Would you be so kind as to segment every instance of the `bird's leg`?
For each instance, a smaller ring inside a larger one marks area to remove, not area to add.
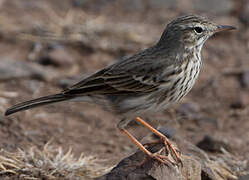
[[[177,162],[181,162],[180,158],[177,152],[170,142],[167,137],[157,130],[150,125],[146,122],[140,118],[138,117],[136,118],[135,119],[135,120],[147,128],[152,132],[159,137],[161,142],[163,142],[164,146],[165,146],[166,152],[169,152],[169,149],[173,154],[173,156],[176,161]]]
[[[161,163],[167,164],[168,161],[169,163],[174,165],[175,163],[168,158],[167,156],[161,155],[158,153],[152,153],[145,148],[136,138],[125,129],[120,129],[121,132],[127,135],[132,142],[136,145],[137,145],[139,149],[145,153],[145,154],[151,158],[152,158],[160,162]]]

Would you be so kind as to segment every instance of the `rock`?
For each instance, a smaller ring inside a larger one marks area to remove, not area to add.
[[[224,154],[218,154],[212,153],[212,155],[210,155],[201,149],[189,142],[180,137],[175,136],[175,141],[179,148],[182,153],[189,154],[200,163],[202,168],[201,177],[202,180],[222,180],[226,179],[233,180],[237,180],[237,172],[233,170],[235,166],[237,170],[238,170],[243,172],[246,167],[244,166],[245,162],[242,161],[237,157],[227,152]]]
[[[33,43],[33,45],[31,51],[28,56],[28,59],[31,61],[37,62],[42,65],[46,66],[61,67],[69,67],[73,65],[74,61],[74,60],[70,54],[67,49],[66,49],[62,46],[55,43],[52,43],[44,45],[40,43]]]
[[[249,4],[248,0],[244,0],[244,2],[240,2],[244,4],[243,5],[239,12],[240,12],[239,14],[239,18],[241,22],[248,26],[249,26],[249,17],[248,19],[249,15]]]
[[[10,80],[14,79],[27,78],[31,78],[36,79],[49,81],[50,80],[57,76],[57,72],[56,74],[52,69],[46,68],[43,67],[34,63],[23,61],[14,60],[8,59],[4,59],[0,60],[0,81]]]
[[[173,144],[176,143],[181,151],[181,158],[183,165],[178,167],[171,165],[162,165],[155,161],[146,157],[143,152],[139,151],[126,158],[122,160],[108,173],[96,179],[97,180],[114,180],[118,179],[125,180],[138,180],[142,179],[149,180],[222,180],[226,179],[233,180],[238,180],[237,174],[240,174],[241,180],[248,177],[246,172],[248,171],[246,162],[227,152],[219,155],[213,153],[210,155],[191,143],[176,135],[175,135]],[[150,145],[147,149],[153,153],[162,148],[161,144]],[[169,154],[170,160],[172,158]]]
[[[124,159],[115,167],[107,174],[103,176],[95,179],[98,180],[106,180],[106,179],[110,180],[114,179],[127,180],[138,180],[142,179],[151,180],[201,180],[201,164],[190,156],[182,155],[181,158],[183,165],[179,167],[171,165],[166,165],[160,164],[154,160],[146,157],[143,152],[139,151]],[[152,153],[162,148],[162,145],[157,144],[152,146],[148,148]]]
[[[45,55],[41,56],[38,60],[39,63],[43,65],[50,65],[56,67],[69,67],[73,65],[74,61],[74,60],[70,54],[62,47],[57,47],[59,48],[54,48],[48,51]]]
[[[198,147],[204,150],[204,151],[215,152],[222,152],[221,149],[223,148],[229,151],[231,151],[231,147],[226,143],[224,141],[218,140],[212,137],[207,135],[207,136],[204,137],[203,140],[202,140],[197,144],[197,148]]]
[[[238,99],[235,100],[235,101],[230,104],[230,108],[235,109],[241,109],[245,107],[245,105],[242,100],[238,98]]]
[[[195,121],[198,125],[202,123],[208,123],[216,127],[218,126],[218,123],[216,118],[212,117],[205,116],[201,114],[201,109],[199,105],[192,102],[188,102],[186,103],[182,103],[176,110],[177,114],[178,112],[179,116],[181,116],[188,119],[195,120]]]
[[[196,160],[192,157],[190,156],[182,155],[181,157],[183,165],[180,170],[185,180],[201,180],[201,173],[202,169],[201,168],[201,164]]]
[[[199,120],[201,120],[205,123],[206,122],[211,124],[215,127],[217,128],[218,126],[218,120],[214,117],[203,117],[205,116],[201,117],[201,119]]]
[[[202,168],[201,179],[204,180],[216,180],[215,174],[211,171],[213,170],[209,168],[210,167],[205,166],[203,167]]]
[[[189,103],[184,103],[180,105],[179,106],[176,111],[177,111],[178,114],[180,114],[180,116],[183,116],[193,120],[193,119],[198,120],[202,118],[202,115],[200,113],[200,109],[199,105],[196,104],[191,102],[187,102]]]
[[[35,43],[32,44],[31,50],[28,55],[28,57],[27,57],[29,61],[34,61],[40,56],[41,56],[43,48],[42,44],[40,43],[35,42]]]
[[[233,1],[231,0],[218,0],[220,1],[214,0],[192,0],[192,2],[191,2],[193,6],[194,10],[202,12],[205,12],[217,14],[229,14],[233,9]]]
[[[232,180],[237,180],[237,176],[236,176],[232,173],[230,169],[227,169],[226,165],[225,164],[221,164],[215,161],[204,161],[202,165],[202,180],[225,180],[223,179]]]
[[[249,88],[249,70],[248,70],[241,72],[241,73],[239,77],[240,82],[241,86],[241,87],[245,88]]]
[[[182,114],[183,115],[193,114],[196,113],[200,111],[200,109],[198,105],[190,102],[186,103],[183,103],[178,107],[177,112]]]

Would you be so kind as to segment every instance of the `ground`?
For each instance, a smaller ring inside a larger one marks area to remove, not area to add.
[[[236,26],[238,30],[217,34],[205,43],[202,53],[203,65],[199,78],[191,92],[179,103],[165,111],[148,117],[149,120],[156,119],[162,120],[162,125],[166,126],[184,139],[196,144],[208,135],[222,140],[230,147],[229,151],[241,159],[249,159],[249,64],[249,29],[248,20],[243,17],[248,15],[248,11],[244,10],[245,1],[227,1],[227,4],[232,3],[232,7],[221,8],[213,12],[191,7],[193,1],[179,1],[176,5],[170,1],[154,3],[150,1],[143,2],[139,1],[71,1],[61,0],[61,2],[48,0],[42,1],[4,1],[0,2],[0,49],[1,61],[16,61],[37,67],[43,71],[36,74],[18,74],[14,77],[1,69],[0,94],[0,148],[11,151],[32,146],[43,147],[49,140],[54,145],[60,146],[67,151],[70,146],[77,157],[82,153],[96,156],[101,159],[106,159],[106,164],[113,165],[133,151],[135,147],[116,127],[119,117],[107,111],[103,107],[91,104],[78,102],[66,102],[21,112],[7,117],[3,115],[5,110],[16,103],[57,92],[67,85],[111,63],[124,56],[128,56],[157,42],[166,24],[173,18],[182,14],[196,13],[204,15],[218,23]],[[146,135],[144,128],[134,124],[130,131],[140,138]]]

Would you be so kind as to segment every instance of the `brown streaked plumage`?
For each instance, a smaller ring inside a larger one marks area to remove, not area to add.
[[[167,25],[158,43],[151,47],[132,56],[119,61],[114,64],[103,69],[86,78],[74,85],[57,94],[44,97],[17,104],[7,110],[5,114],[8,115],[24,110],[47,104],[68,100],[76,100],[89,97],[97,101],[104,99],[109,101],[114,111],[124,117],[118,124],[119,129],[124,133],[143,151],[149,156],[161,162],[166,162],[175,163],[166,156],[162,156],[158,154],[152,154],[148,151],[125,129],[128,123],[134,118],[148,112],[153,112],[165,109],[172,104],[178,101],[188,93],[193,86],[201,68],[201,50],[204,43],[207,39],[215,33],[224,30],[230,30],[235,28],[231,26],[224,26],[218,25],[201,16],[191,15],[177,17]],[[179,156],[171,145],[167,138],[140,118],[136,118],[136,120],[160,137],[161,141],[165,144],[166,149],[173,155],[175,161],[179,162]]]

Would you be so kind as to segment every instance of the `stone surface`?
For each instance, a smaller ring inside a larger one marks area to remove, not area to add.
[[[70,67],[75,63],[74,59],[68,50],[69,49],[64,48],[64,46],[59,45],[55,43],[52,43],[44,45],[40,43],[33,43],[32,46],[31,52],[29,53],[28,58],[31,61],[37,62],[42,65],[46,66],[61,67]]]
[[[138,180],[142,179],[151,180],[201,180],[201,164],[190,156],[182,155],[181,158],[183,166],[179,165],[179,167],[177,166],[160,164],[156,161],[146,157],[143,152],[139,151],[124,159],[115,167],[107,174],[103,176],[96,179],[97,180],[110,180],[114,179],[127,180]],[[162,148],[162,144],[158,144],[148,148],[152,153]]]
[[[51,50],[48,52],[38,60],[40,64],[47,65],[51,65],[57,67],[59,66],[70,67],[74,64],[74,60],[70,54],[70,53],[66,51],[63,47],[59,47],[61,48],[55,48]]]
[[[198,119],[202,118],[202,115],[200,113],[200,106],[194,103],[190,102],[186,103],[184,103],[180,104],[176,111],[177,111],[177,113],[181,116],[185,116],[191,119]]]
[[[181,147],[180,149],[186,154],[181,154],[181,158],[183,166],[162,165],[157,162],[146,157],[143,152],[139,151],[126,158],[122,160],[107,174],[95,179],[98,180],[113,180],[117,179],[126,180],[138,180],[142,179],[149,180],[222,180],[226,179],[233,180],[237,180],[238,178],[234,172],[232,172],[230,167],[235,167],[235,166],[239,169],[244,169],[245,167],[240,166],[240,162],[236,160],[235,161],[231,155],[226,155],[219,157],[212,157],[207,154],[203,151],[194,145],[187,141],[180,139],[176,138],[177,142]],[[158,144],[148,148],[152,153],[163,147],[162,145]]]
[[[222,140],[220,140],[210,136],[206,136],[197,144],[197,148],[198,147],[206,151],[213,152],[221,152],[222,147],[223,148],[227,150],[231,150],[231,147],[226,143]]]
[[[181,150],[181,158],[183,166],[163,165],[145,156],[143,152],[139,151],[122,160],[107,174],[96,179],[97,180],[110,180],[114,179],[129,180],[137,180],[141,179],[150,180],[222,180],[226,179],[233,180],[238,180],[237,174],[233,168],[236,167],[239,171],[243,170],[243,175],[241,180],[245,177],[247,177],[245,172],[247,168],[247,164],[237,159],[231,154],[230,154],[224,150],[220,151],[220,155],[214,155],[208,154],[204,151],[188,141],[181,138],[176,135],[174,135],[171,142],[172,144],[176,149]],[[162,144],[153,144],[147,148],[150,152],[154,153],[163,147]],[[149,141],[153,142],[158,139],[151,134],[142,140],[143,144],[143,140],[148,140],[144,142],[146,143]],[[160,127],[162,134],[167,134],[166,131],[161,130],[165,127]],[[212,141],[219,142],[217,139],[212,138]],[[171,155],[169,155],[169,159],[173,159]],[[175,147],[175,143],[179,146]],[[161,154],[165,154],[164,150]]]

